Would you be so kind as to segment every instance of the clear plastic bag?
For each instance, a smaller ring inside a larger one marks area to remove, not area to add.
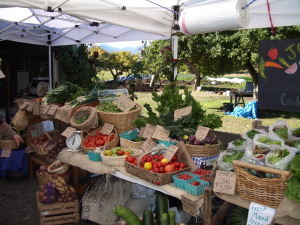
[[[242,145],[236,145],[236,141],[237,141],[239,140],[234,141],[228,143],[227,150],[241,151],[245,151],[249,141],[248,141],[244,139]],[[240,140],[242,139],[238,139]]]
[[[234,156],[232,155],[236,154],[236,158],[235,156],[234,160],[238,160],[242,158],[244,154],[242,151],[233,151],[229,152],[225,151],[223,152],[222,152],[218,158],[217,163],[218,168],[219,170],[228,171],[233,171],[233,166],[231,162],[228,163],[223,161],[224,159],[224,157],[229,156]]]
[[[256,133],[257,134],[267,134],[267,132],[263,129],[251,129],[242,134],[242,137],[247,140],[249,141],[253,141],[253,139]]]
[[[280,139],[284,141],[287,141],[291,135],[291,129],[287,122],[285,121],[278,121],[269,127],[269,135],[272,137]]]
[[[258,146],[262,148],[266,148],[271,150],[276,149],[284,145],[284,141],[273,135],[274,136],[267,134],[256,134],[253,139],[253,141],[254,145]]]
[[[266,157],[265,161],[265,165],[269,167],[279,169],[286,170],[288,167],[290,162],[295,156],[295,152],[288,147],[286,146],[282,147],[277,149],[277,150],[269,152]],[[282,158],[278,161],[274,163],[275,162],[271,163],[270,161],[270,157],[274,156],[275,154],[280,155],[284,150],[288,151],[289,154]]]

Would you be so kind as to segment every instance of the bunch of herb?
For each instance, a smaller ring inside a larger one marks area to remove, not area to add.
[[[281,146],[282,144],[282,142],[278,140],[272,140],[272,139],[265,136],[262,136],[257,140],[261,143],[271,145],[277,145]]]
[[[233,160],[238,160],[244,156],[244,152],[235,152],[237,153],[228,154],[223,156],[223,161],[226,163],[232,163]]]
[[[63,104],[67,102],[70,102],[80,96],[84,95],[84,91],[82,88],[75,84],[69,82],[65,82],[67,83],[62,84],[56,88],[49,90],[43,99],[43,103],[44,102],[48,104],[54,103]]]
[[[251,130],[247,132],[247,136],[251,139],[253,139],[256,134],[260,134],[260,132],[256,130]]]
[[[244,139],[240,139],[233,141],[233,144],[236,146],[243,146],[243,145],[246,140]]]
[[[292,134],[297,137],[300,137],[300,128],[297,128],[293,130]]]
[[[278,128],[274,128],[274,132],[281,138],[285,140],[285,141],[288,140],[288,131],[287,127],[276,127]]]
[[[272,151],[272,154],[268,157],[268,161],[272,164],[274,164],[281,160],[283,158],[289,155],[290,154],[288,150],[284,149],[285,150],[278,150]]]

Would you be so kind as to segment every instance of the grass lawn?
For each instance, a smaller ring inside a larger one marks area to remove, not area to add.
[[[252,128],[252,123],[253,119],[242,118],[229,115],[224,115],[224,112],[219,108],[225,103],[230,103],[230,97],[207,92],[203,91],[198,92],[194,90],[192,93],[196,100],[200,102],[203,108],[208,113],[215,113],[222,116],[223,126],[215,130],[226,132],[241,134],[247,131]],[[300,113],[280,112],[274,113],[268,113],[268,115],[260,119],[262,120],[263,125],[269,126],[279,120],[283,120],[287,121],[291,128],[295,128],[300,127]],[[152,99],[151,93],[136,93],[138,97],[137,101],[141,104],[149,103],[153,109],[156,107],[156,103]],[[244,98],[246,105],[250,101],[252,101],[252,98]],[[142,111],[142,115],[147,116],[145,108]]]

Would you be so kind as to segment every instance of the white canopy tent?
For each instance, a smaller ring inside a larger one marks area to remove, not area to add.
[[[0,0],[0,40],[7,40],[49,46],[49,51],[51,46],[70,45],[76,44],[97,43],[143,40],[154,40],[170,38],[174,32],[179,32],[183,30],[174,31],[175,15],[179,17],[181,13],[190,9],[198,7],[200,10],[202,6],[210,6],[208,15],[214,20],[216,16],[220,16],[220,10],[227,10],[218,8],[217,6],[229,1],[243,1],[243,8],[249,10],[250,21],[243,27],[244,29],[269,27],[274,26],[288,26],[300,24],[300,0],[184,0],[166,0],[162,1],[152,0],[90,0],[86,1],[80,0]],[[225,28],[216,26],[215,31],[227,29]],[[174,12],[173,6],[179,6],[179,10]],[[196,21],[201,29],[201,21]],[[203,33],[200,28],[198,33]]]

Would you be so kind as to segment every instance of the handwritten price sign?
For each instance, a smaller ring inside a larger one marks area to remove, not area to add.
[[[76,130],[76,129],[72,127],[69,127],[65,129],[63,133],[61,133],[61,135],[67,137],[67,138],[71,136]]]
[[[175,121],[184,116],[189,115],[192,111],[192,106],[189,106],[187,107],[175,110],[174,113],[174,121]]]
[[[156,142],[154,141],[150,138],[149,138],[142,144],[141,149],[145,151],[143,152],[148,152],[150,150],[152,150],[150,149],[156,145]]]
[[[107,123],[105,123],[101,130],[101,134],[102,133],[106,135],[109,135],[113,130],[114,129],[114,125]]]
[[[58,105],[55,105],[53,103],[50,107],[50,108],[47,113],[49,115],[54,115],[58,107]]]
[[[178,147],[174,145],[170,145],[170,146],[166,152],[165,153],[164,158],[168,159],[169,162],[176,153],[178,149]]]
[[[121,96],[114,101],[113,100],[113,104],[117,106],[118,108],[124,112],[128,112],[131,109],[137,104],[130,99],[124,94],[121,95]]]
[[[236,175],[234,172],[217,170],[216,173],[216,178],[215,178],[213,191],[227,194],[234,195],[235,189],[236,179]]]
[[[154,132],[155,128],[155,126],[148,124],[146,124],[146,126],[144,130],[143,135],[142,137],[145,138],[151,138]]]
[[[201,126],[198,126],[197,130],[195,135],[198,140],[202,140],[205,139],[205,138],[207,135],[210,129],[210,128],[205,127]]]
[[[157,125],[155,129],[152,137],[159,140],[164,140],[168,138],[170,133],[170,131],[159,125]]]

